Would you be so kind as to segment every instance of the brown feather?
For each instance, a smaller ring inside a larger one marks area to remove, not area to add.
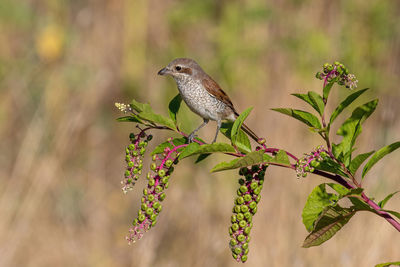
[[[236,112],[230,99],[227,95],[214,80],[209,77],[202,79],[202,84],[204,87],[208,92],[210,94],[228,106],[236,113]]]

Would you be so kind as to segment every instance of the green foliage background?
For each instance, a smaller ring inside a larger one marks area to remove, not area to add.
[[[377,110],[365,124],[358,145],[359,152],[367,152],[399,139],[400,89],[400,2],[395,0],[347,1],[288,0],[267,2],[259,0],[205,1],[106,0],[90,1],[43,0],[27,1],[1,0],[0,7],[0,216],[0,266],[235,266],[227,246],[229,218],[237,175],[235,171],[211,175],[212,159],[195,166],[190,159],[183,161],[175,172],[158,225],[138,243],[128,247],[124,239],[127,227],[138,207],[141,193],[138,188],[125,197],[120,189],[124,166],[124,147],[127,143],[131,125],[114,122],[118,114],[113,102],[129,102],[132,98],[151,103],[157,112],[167,114],[168,101],[177,93],[174,83],[155,74],[173,58],[185,56],[195,58],[230,95],[239,112],[252,105],[254,109],[246,122],[272,144],[300,155],[319,144],[320,140],[298,123],[268,109],[279,106],[305,107],[289,93],[304,93],[308,90],[319,90],[321,83],[313,77],[323,63],[340,60],[359,78],[359,88],[372,88],[356,102],[363,103],[372,96],[381,98]],[[306,201],[306,195],[322,180],[311,175],[305,180],[296,180],[293,172],[270,167],[267,172],[261,203],[256,217],[248,266],[369,266],[381,262],[398,260],[399,234],[384,221],[366,214],[353,219],[334,239],[320,247],[307,250],[300,248],[306,232],[301,221],[301,210]],[[395,153],[373,168],[365,182],[370,194],[380,199],[388,193],[400,188],[399,171],[399,154]],[[183,105],[178,117],[183,129],[189,131],[202,122]],[[343,89],[332,89],[332,98],[338,102],[349,93]],[[215,129],[212,125],[201,131],[202,139],[211,140]],[[387,205],[387,209],[400,207],[399,196],[395,196]],[[155,142],[163,141],[167,136],[157,136]],[[340,125],[340,119],[332,127]]]

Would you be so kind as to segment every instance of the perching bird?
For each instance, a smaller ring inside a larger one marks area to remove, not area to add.
[[[169,75],[173,77],[176,83],[181,96],[184,101],[191,110],[203,118],[204,122],[189,135],[189,142],[192,142],[196,132],[212,120],[217,122],[217,129],[213,143],[216,141],[221,125],[222,120],[235,121],[239,115],[236,111],[230,99],[224,91],[220,87],[194,60],[186,58],[177,58],[171,62],[157,73],[160,75]],[[252,138],[257,142],[260,140],[256,134],[243,123],[242,129]]]

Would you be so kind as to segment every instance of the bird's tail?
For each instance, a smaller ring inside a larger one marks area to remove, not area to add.
[[[241,127],[242,130],[247,134],[254,140],[257,142],[259,142],[260,138],[246,125],[243,123]]]

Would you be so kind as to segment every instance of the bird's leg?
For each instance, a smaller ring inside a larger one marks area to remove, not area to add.
[[[208,119],[204,119],[204,122],[197,128],[193,131],[192,132],[188,137],[189,144],[190,143],[192,143],[195,136],[195,133],[207,124],[209,121]]]
[[[218,120],[217,123],[217,128],[216,133],[214,139],[212,143],[215,143],[220,129],[221,127],[221,120]]]

